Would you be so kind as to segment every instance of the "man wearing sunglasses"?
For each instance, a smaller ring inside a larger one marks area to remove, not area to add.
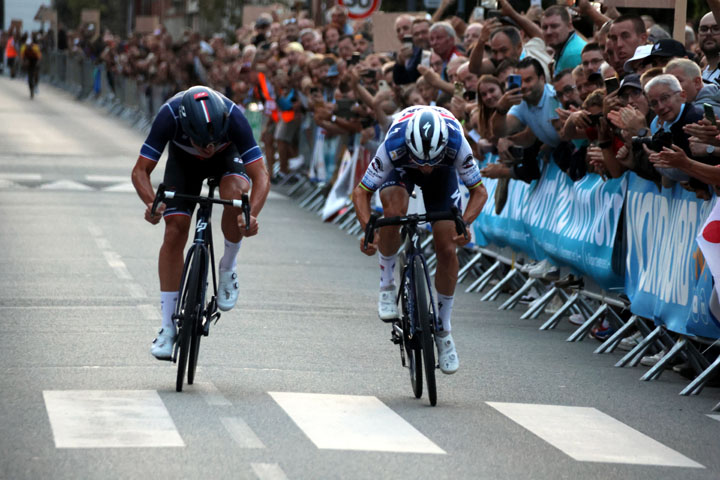
[[[466,224],[470,226],[482,209],[487,197],[478,166],[458,120],[447,110],[439,107],[415,106],[403,110],[391,126],[384,141],[378,148],[360,183],[353,192],[353,201],[358,219],[364,231],[370,216],[370,200],[378,189],[385,217],[406,215],[409,203],[409,198],[416,185],[421,188],[425,210],[429,212],[447,212],[454,206],[460,207],[460,193],[458,189],[458,176],[469,189],[470,195],[463,217]],[[438,264],[435,279],[438,306],[437,313],[443,329],[435,335],[440,369],[444,374],[451,374],[458,370],[459,362],[451,332],[450,320],[459,265],[455,247],[467,244],[470,238],[456,233],[454,222],[446,220],[434,222],[432,228]],[[397,252],[402,243],[399,227],[387,226],[379,230],[376,242],[365,247],[361,241],[361,252],[372,256],[378,249],[381,274],[378,313],[381,320],[391,322],[399,316],[394,292],[396,288],[394,274]]]
[[[162,326],[157,338],[153,342],[151,353],[160,360],[170,360],[177,331],[172,316],[177,301],[183,266],[183,251],[187,241],[194,203],[186,200],[169,199],[159,206],[155,215],[150,214],[155,194],[150,178],[168,142],[169,150],[163,183],[171,190],[190,195],[199,195],[205,178],[212,177],[220,179],[220,197],[226,199],[239,199],[252,188],[250,199],[252,208],[249,229],[245,228],[242,212],[236,208],[224,206],[221,224],[225,242],[224,254],[219,263],[218,307],[225,312],[236,304],[239,288],[236,259],[242,237],[255,235],[258,231],[257,217],[265,202],[269,189],[269,177],[263,161],[263,156],[254,138],[248,121],[233,102],[212,89],[202,86],[195,86],[174,96],[162,106],[155,119],[132,172],[132,181],[139,196],[146,206],[145,219],[153,225],[165,219],[165,234],[159,257]]]

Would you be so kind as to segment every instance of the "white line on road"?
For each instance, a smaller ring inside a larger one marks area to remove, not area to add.
[[[102,252],[107,262],[114,272],[119,279],[126,280],[132,280],[132,277],[129,272],[124,262],[120,259],[120,255],[114,251],[108,250],[103,250]]]
[[[104,236],[101,228],[93,224],[88,225],[88,230],[93,237],[98,247],[102,253],[106,261],[118,278],[125,281],[124,286],[132,298],[146,298],[147,294],[141,286],[135,282],[126,265],[118,253],[111,249],[111,245],[107,238]]]
[[[85,175],[85,180],[90,182],[103,183],[116,183],[125,182],[129,180],[129,176],[122,175],[124,176],[100,175],[94,175],[88,174],[90,175]]]
[[[251,466],[255,474],[259,480],[287,480],[287,476],[278,464],[260,463],[251,463]]]
[[[0,173],[0,179],[6,180],[23,181],[40,181],[42,177],[40,174],[24,173]]]
[[[169,413],[157,392],[153,390],[121,391],[80,390],[56,391],[42,391],[55,442],[56,448],[108,448],[131,447],[185,447]]]
[[[71,180],[60,180],[41,185],[39,188],[49,190],[64,190],[87,191],[94,190],[93,188],[81,183],[76,182]]]
[[[266,448],[264,444],[242,418],[238,417],[220,417],[220,421],[233,439],[241,448],[246,448],[259,449]]]
[[[360,396],[281,392],[268,392],[318,448],[323,449],[397,452],[416,453],[445,454],[445,452],[378,399],[372,396]]]
[[[706,468],[698,463],[621,422],[593,408],[549,405],[489,402],[486,403],[534,434],[576,460],[581,461],[683,467]]]
[[[200,392],[208,405],[217,406],[230,406],[233,404],[224,397],[213,383],[209,382],[202,382],[194,384],[196,390]]]
[[[715,420],[720,421],[720,414],[708,414],[707,416]]]

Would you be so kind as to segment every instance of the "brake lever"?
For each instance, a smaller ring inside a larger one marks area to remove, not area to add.
[[[376,213],[372,213],[368,222],[365,229],[365,237],[363,247],[364,250],[367,250],[368,244],[373,242],[374,238],[375,223],[379,217],[379,214],[375,212]]]
[[[453,206],[451,210],[455,217],[454,219],[456,231],[458,235],[463,235],[467,239],[468,237],[467,226],[462,217],[458,208]]]
[[[244,215],[245,220],[246,230],[250,230],[250,207],[249,198],[247,194],[243,194],[242,197],[242,207]]]
[[[158,187],[154,201],[151,210],[151,216],[155,216],[156,210],[159,204],[165,197],[166,186],[162,183],[158,186]]]

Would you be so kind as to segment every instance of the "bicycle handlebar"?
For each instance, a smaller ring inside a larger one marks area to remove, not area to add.
[[[174,199],[172,198],[186,199],[202,203],[212,203],[232,206],[243,210],[246,230],[250,229],[250,204],[248,194],[243,194],[240,201],[236,199],[230,200],[224,199],[190,195],[177,193],[171,190],[168,190],[164,184],[159,184],[150,214],[154,216],[159,203],[166,199]]]
[[[373,242],[375,229],[385,226],[427,223],[444,220],[452,220],[455,222],[456,232],[460,235],[467,237],[466,225],[457,207],[452,207],[451,211],[443,212],[432,212],[424,214],[413,214],[401,216],[381,218],[377,212],[372,213],[365,229],[364,248],[367,249],[367,245]]]

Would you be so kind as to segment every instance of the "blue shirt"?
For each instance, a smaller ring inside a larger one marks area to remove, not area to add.
[[[555,147],[560,143],[560,139],[556,130],[552,124],[552,120],[559,119],[555,109],[560,107],[560,104],[556,97],[555,91],[552,85],[546,83],[544,89],[543,95],[537,105],[531,106],[524,99],[520,104],[512,106],[507,114],[514,116],[525,126],[529,127],[538,139],[545,144]]]
[[[557,72],[569,68],[574,68],[581,63],[581,54],[583,49],[587,42],[579,36],[574,31],[569,37],[560,51],[560,54],[555,56],[555,64],[554,71]]]
[[[155,162],[159,161],[163,151],[168,142],[172,141],[175,145],[190,154],[200,158],[205,158],[198,150],[193,147],[188,136],[184,132],[179,120],[179,110],[184,92],[180,92],[166,102],[161,108],[154,120],[149,134],[141,148],[140,156]],[[230,122],[227,134],[217,147],[216,152],[222,151],[232,143],[236,146],[242,162],[246,165],[262,159],[263,155],[254,138],[251,127],[237,105],[226,97],[220,94],[228,109]]]

